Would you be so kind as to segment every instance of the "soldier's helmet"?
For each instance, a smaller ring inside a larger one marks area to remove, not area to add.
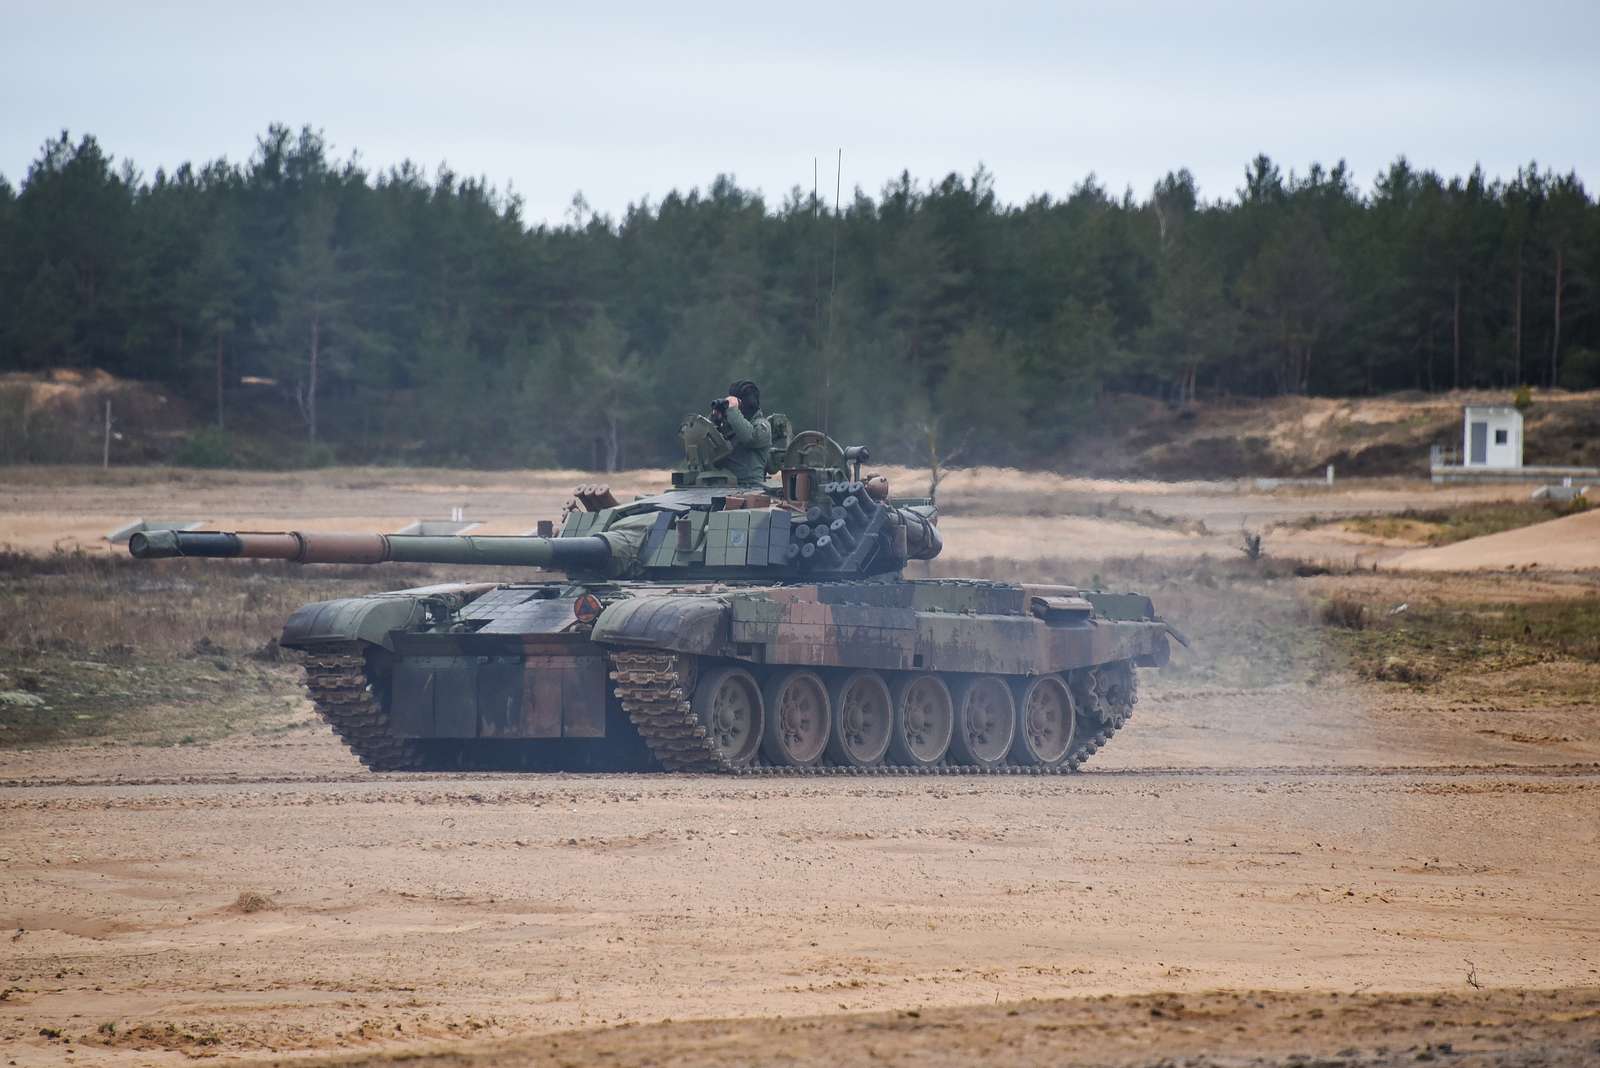
[[[760,408],[760,391],[757,383],[751,380],[738,380],[731,383],[728,390],[728,395],[738,397],[741,413],[747,417],[753,416]]]

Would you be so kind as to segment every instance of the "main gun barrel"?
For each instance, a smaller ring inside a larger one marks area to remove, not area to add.
[[[134,533],[129,540],[130,554],[139,559],[182,557],[278,559],[307,563],[372,564],[386,562],[448,563],[542,567],[588,571],[606,571],[613,556],[608,542],[602,537],[547,538],[531,536],[328,534],[293,532],[217,532],[160,530]]]

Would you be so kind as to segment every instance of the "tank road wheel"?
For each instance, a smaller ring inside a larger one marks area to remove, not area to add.
[[[733,767],[750,763],[757,753],[763,734],[764,718],[762,693],[753,676],[742,667],[721,667],[706,673],[695,688],[691,708],[713,748]]]
[[[952,694],[956,710],[954,730],[950,750],[956,762],[985,768],[999,765],[1005,760],[1014,740],[1016,725],[1015,702],[1006,680],[998,676],[981,675],[968,677],[957,684]]]
[[[953,703],[950,690],[938,676],[930,674],[899,677],[892,690],[894,709],[894,726],[890,743],[890,756],[895,763],[924,767],[932,766],[945,756],[951,741],[954,725]]]
[[[826,750],[831,732],[831,708],[827,689],[819,676],[811,671],[778,669],[762,689],[768,712],[761,749],[768,761],[779,766],[808,767],[818,763]]]
[[[894,724],[894,707],[888,686],[877,672],[859,669],[836,680],[828,692],[833,711],[833,728],[827,752],[834,763],[847,766],[868,767],[881,763],[889,747]]]
[[[1076,710],[1072,695],[1063,680],[1058,675],[1045,675],[1015,681],[1013,685],[1018,711],[1018,725],[1011,758],[1021,764],[1052,766],[1060,764],[1070,752],[1075,732]]]

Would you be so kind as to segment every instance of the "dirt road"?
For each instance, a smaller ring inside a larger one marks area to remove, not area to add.
[[[489,1038],[670,1018],[777,1017],[873,1010],[913,1011],[1088,995],[1251,990],[1358,992],[1600,987],[1600,734],[1590,709],[1536,745],[1478,728],[1506,711],[1458,709],[1440,730],[1415,721],[1423,711],[1358,688],[1176,693],[1157,688],[1094,772],[1060,779],[738,781],[659,777],[369,777],[321,733],[145,751],[107,747],[8,752],[0,765],[0,921],[4,926],[0,1043],[18,1063],[165,1063],[197,1056],[384,1050],[443,1038]]]

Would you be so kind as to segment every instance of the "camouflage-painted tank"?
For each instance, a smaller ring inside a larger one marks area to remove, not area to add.
[[[252,557],[349,564],[395,561],[521,565],[564,571],[568,577],[509,584],[458,583],[306,605],[288,619],[280,643],[304,652],[308,687],[319,711],[358,758],[373,769],[643,770],[743,773],[1057,773],[1075,769],[1128,720],[1136,699],[1136,667],[1166,664],[1171,630],[1146,597],[1057,586],[900,577],[907,561],[933,559],[942,547],[931,500],[891,498],[882,478],[861,478],[866,449],[846,449],[816,430],[789,435],[787,421],[776,415],[768,485],[741,489],[718,464],[730,447],[713,421],[694,415],[680,428],[687,457],[665,492],[622,503],[603,487],[581,487],[554,537],[431,536],[151,531],[132,536],[135,557]]]

